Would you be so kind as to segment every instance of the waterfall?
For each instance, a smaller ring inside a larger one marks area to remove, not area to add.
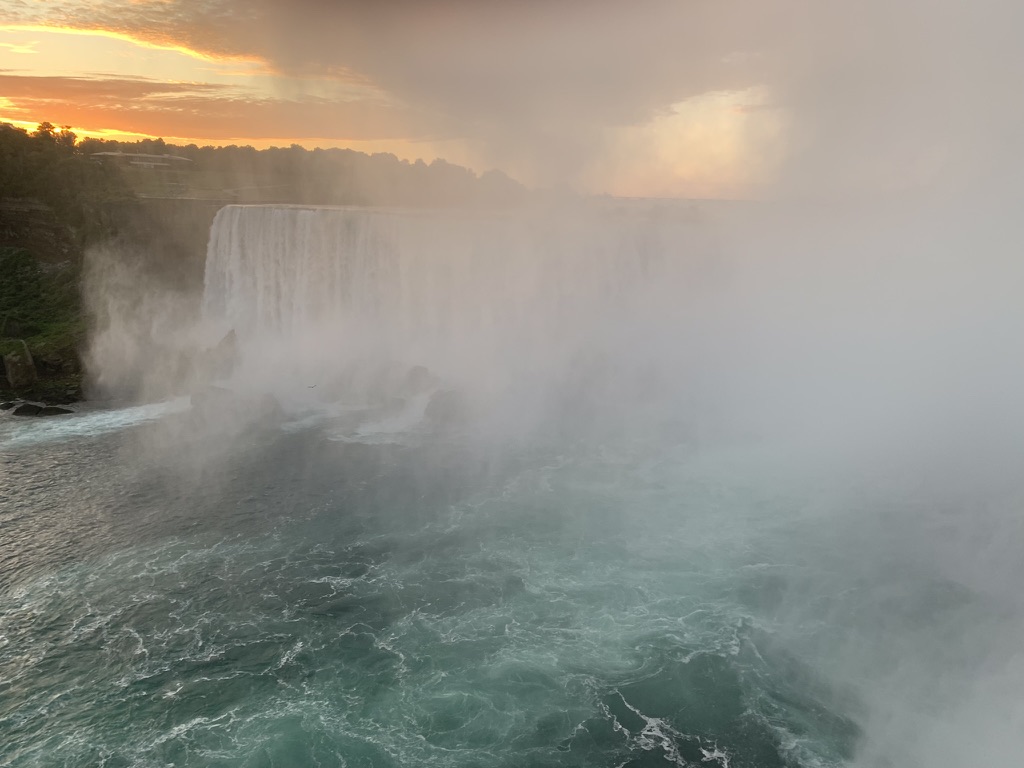
[[[640,349],[664,359],[667,352],[651,342],[667,329],[667,317],[680,307],[695,258],[708,250],[702,227],[683,216],[667,216],[653,208],[589,209],[556,214],[441,212],[233,205],[220,210],[211,230],[205,278],[204,319],[221,334],[234,328],[241,345],[246,378],[301,379],[307,388],[324,379],[337,379],[357,363],[423,365],[447,381],[480,392],[545,387],[583,360],[605,367],[635,366]]]

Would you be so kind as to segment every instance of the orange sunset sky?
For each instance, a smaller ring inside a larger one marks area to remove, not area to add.
[[[977,126],[992,124],[988,89],[977,95],[977,82],[1008,94],[1014,69],[1006,67],[1006,55],[1019,60],[1017,3],[988,0],[984,14],[953,0],[848,3],[837,0],[634,0],[238,0],[0,0],[0,120],[31,128],[43,119],[100,138],[162,137],[171,143],[332,146],[391,153],[407,159],[441,157],[479,172],[496,167],[529,184],[568,185],[581,191],[643,196],[752,197],[781,177],[877,187],[925,182],[948,166],[954,151],[976,140]]]
[[[770,169],[772,158],[764,149],[778,125],[757,82],[743,75],[743,30],[728,30],[729,21],[668,2],[613,3],[402,2],[281,2],[226,0],[135,0],[131,2],[6,0],[0,4],[0,120],[31,128],[43,120],[70,126],[81,135],[117,138],[161,137],[176,143],[329,146],[389,152],[408,159],[441,157],[482,171],[495,166],[528,183],[569,184],[584,191],[670,196],[733,196],[746,194]]]

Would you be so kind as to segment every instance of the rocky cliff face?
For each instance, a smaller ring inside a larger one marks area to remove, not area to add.
[[[19,340],[9,344],[10,350],[1,356],[4,377],[8,386],[13,389],[22,389],[30,387],[36,383],[38,376],[31,354],[25,341]]]
[[[142,259],[145,270],[177,288],[189,290],[202,287],[210,228],[218,210],[225,204],[218,200],[159,198],[140,198],[135,200],[112,204],[108,212],[112,220],[117,222],[116,239],[120,246]]]

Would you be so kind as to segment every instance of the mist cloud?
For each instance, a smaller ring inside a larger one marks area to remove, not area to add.
[[[823,191],[864,194],[898,189],[918,194],[927,189],[944,188],[960,195],[966,187],[991,183],[993,176],[1005,176],[1006,164],[1019,162],[1020,130],[1024,122],[1024,104],[1013,84],[1024,70],[1024,56],[1013,32],[1024,24],[1024,12],[1018,4],[996,0],[968,4],[949,0],[926,2],[916,0],[899,3],[793,3],[786,47],[773,53],[768,74],[774,95],[787,112],[787,160],[782,177],[789,188],[805,194]]]

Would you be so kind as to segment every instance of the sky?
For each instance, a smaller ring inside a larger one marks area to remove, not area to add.
[[[496,167],[531,185],[566,186],[587,192],[664,197],[757,197],[780,183],[866,186],[924,184],[962,157],[962,147],[995,117],[987,103],[995,93],[1010,99],[1020,59],[1015,33],[1022,15],[1011,0],[905,0],[901,2],[812,0],[287,0],[0,0],[0,120],[31,127],[43,120],[70,126],[81,135],[124,137],[160,136],[173,143],[332,146],[431,160],[437,156],[482,171]],[[982,95],[967,90],[983,82]]]

